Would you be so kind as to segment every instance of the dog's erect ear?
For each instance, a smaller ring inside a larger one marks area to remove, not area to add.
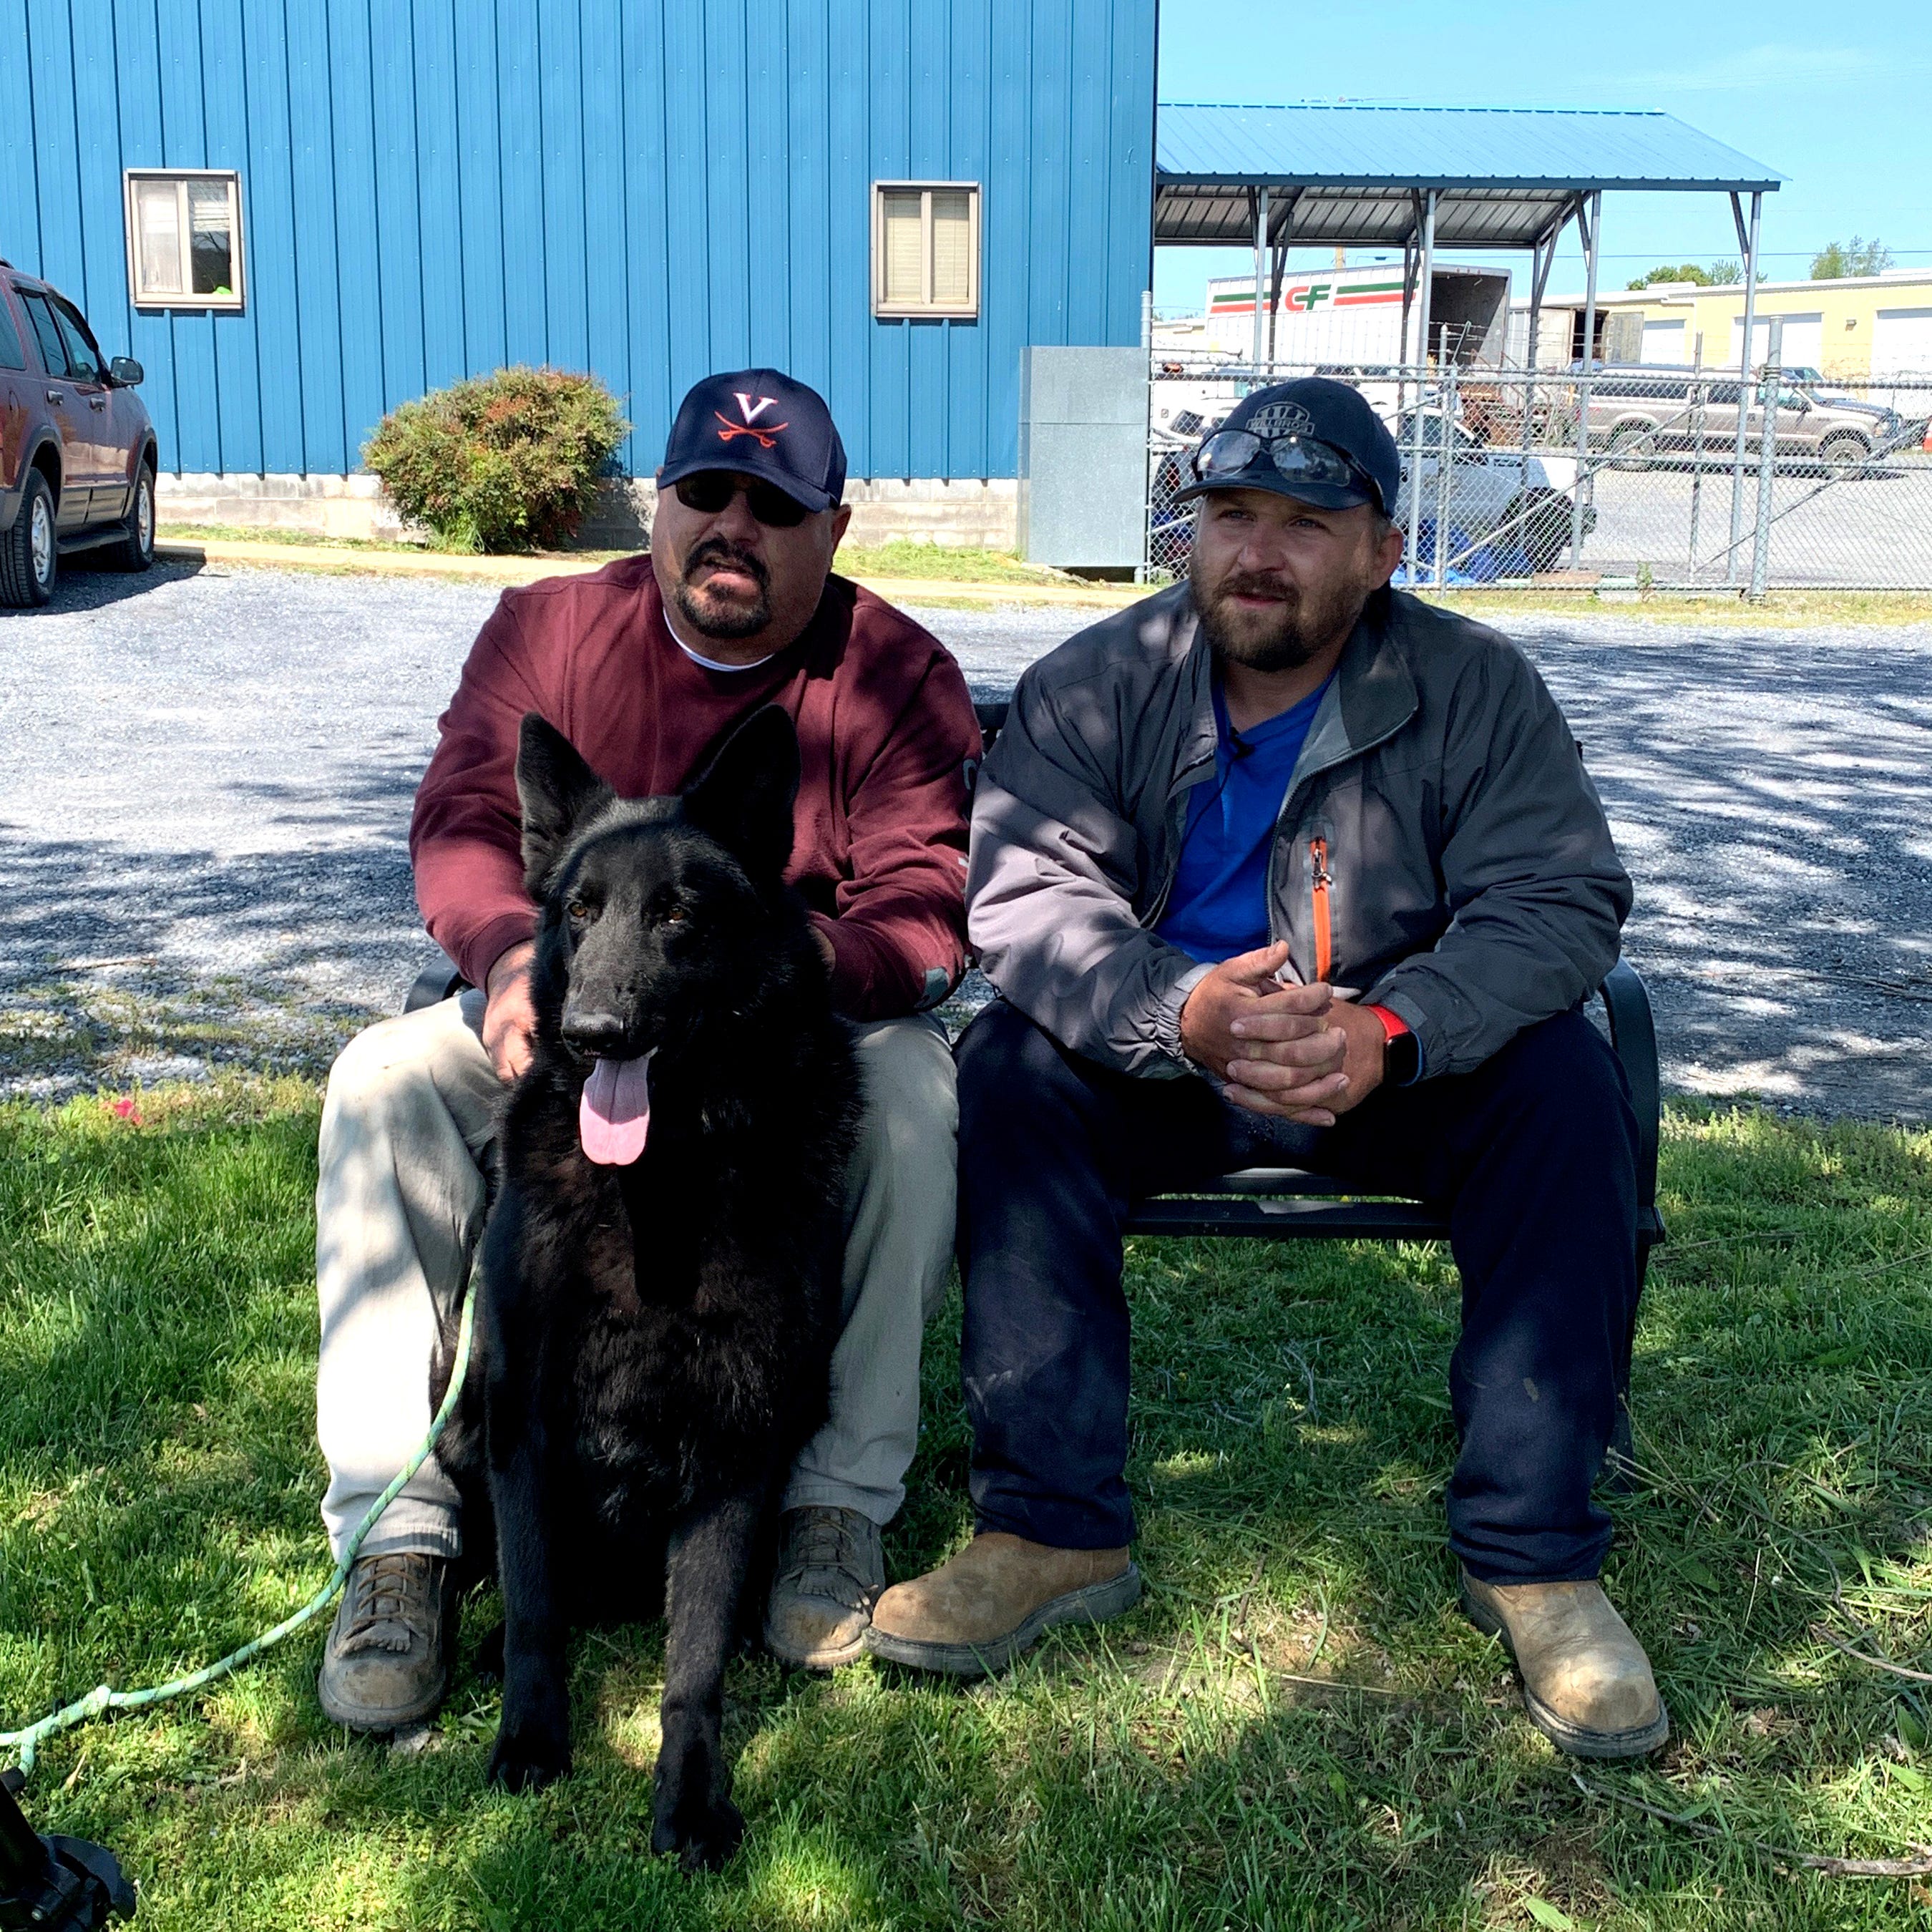
[[[781,878],[791,854],[794,837],[793,807],[800,778],[800,761],[796,732],[788,713],[776,704],[766,706],[738,726],[716,752],[706,769],[684,792],[682,806],[686,820],[726,847],[758,878]]]
[[[548,878],[576,828],[592,813],[611,801],[614,795],[563,735],[535,712],[525,714],[520,725],[516,778],[521,809],[522,845],[526,890],[533,898],[542,898]]]

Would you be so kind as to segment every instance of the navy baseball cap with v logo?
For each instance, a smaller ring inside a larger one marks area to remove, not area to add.
[[[811,512],[824,511],[840,503],[846,478],[846,453],[826,403],[814,390],[771,368],[710,375],[695,385],[684,398],[673,426],[658,481],[662,488],[699,472],[722,470],[742,473],[767,481]]]

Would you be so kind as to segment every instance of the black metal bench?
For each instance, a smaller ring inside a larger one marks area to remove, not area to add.
[[[1132,1235],[1230,1236],[1272,1240],[1323,1238],[1402,1241],[1447,1240],[1448,1221],[1427,1205],[1414,1200],[1351,1195],[1330,1178],[1298,1169],[1250,1168],[1180,1194],[1153,1197],[1138,1204],[1126,1226]],[[1628,963],[1618,962],[1600,988],[1611,1043],[1626,1073],[1639,1130],[1637,1263],[1640,1284],[1652,1249],[1667,1238],[1655,1202],[1660,1105],[1659,1064],[1652,1005],[1641,978]],[[405,1012],[437,1003],[467,986],[447,958],[441,957],[419,975],[405,1001]],[[1004,724],[1008,704],[997,700],[975,705],[982,734],[989,746]]]

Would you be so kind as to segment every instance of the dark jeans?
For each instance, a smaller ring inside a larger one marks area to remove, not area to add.
[[[1291,1165],[1318,1170],[1365,1191],[1414,1196],[1445,1210],[1462,1285],[1461,1337],[1450,1364],[1450,1395],[1462,1447],[1446,1497],[1450,1544],[1472,1575],[1492,1582],[1588,1580],[1598,1575],[1612,1526],[1591,1494],[1612,1432],[1636,1301],[1635,1123],[1621,1066],[1580,1012],[1533,1025],[1472,1073],[1378,1090],[1328,1130],[1300,1128],[1232,1108],[1202,1078],[1130,1078],[1069,1052],[1010,1005],[998,1001],[978,1016],[959,1042],[959,1229],[965,1300],[962,1378],[976,1438],[970,1484],[978,1526],[1065,1548],[1117,1548],[1135,1533],[1126,1483],[1130,1322],[1122,1286],[1122,1229],[1132,1202],[1246,1165]]]

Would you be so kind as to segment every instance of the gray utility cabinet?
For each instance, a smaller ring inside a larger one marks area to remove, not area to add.
[[[1148,354],[1141,347],[1030,346],[1022,350],[1018,436],[1018,544],[1026,560],[1065,568],[1134,568],[1143,562],[1145,532],[1149,378]]]

